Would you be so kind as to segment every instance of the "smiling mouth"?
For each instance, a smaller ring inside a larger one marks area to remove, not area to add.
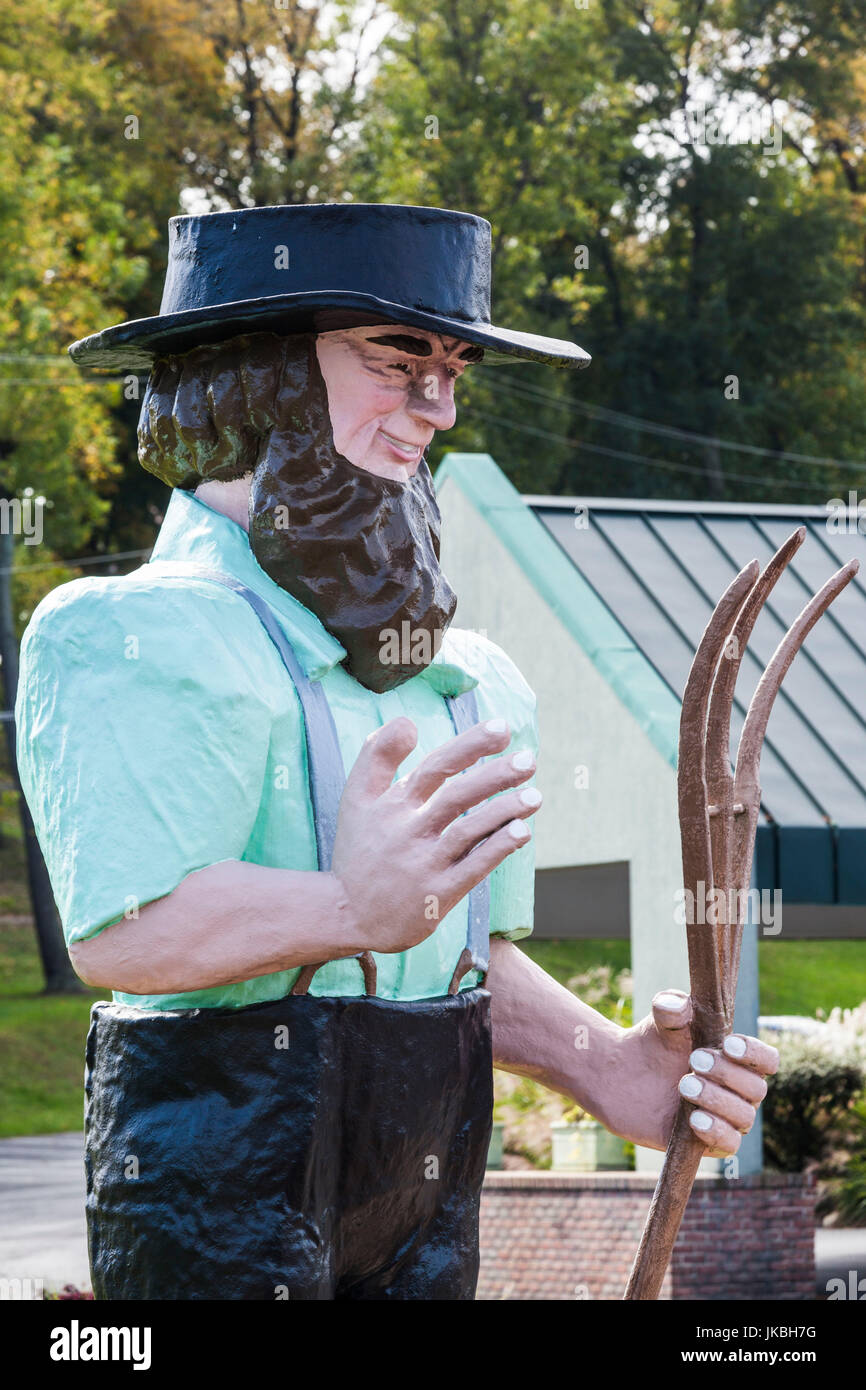
[[[397,439],[380,428],[379,433],[392,448],[406,460],[411,460],[421,456],[426,445],[413,443]]]

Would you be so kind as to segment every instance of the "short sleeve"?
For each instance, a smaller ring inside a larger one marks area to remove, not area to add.
[[[476,694],[480,719],[506,716],[511,730],[510,753],[529,749],[538,758],[537,702],[535,694],[515,664],[500,647],[478,634],[473,634],[471,666],[479,678]],[[490,935],[516,941],[531,935],[534,923],[535,865],[535,834],[533,825],[533,835],[526,845],[509,855],[490,875]],[[521,786],[533,785],[530,781]]]
[[[148,902],[171,893],[191,871],[243,855],[259,810],[270,736],[270,711],[262,698],[247,625],[259,623],[242,600],[213,584],[173,583],[147,577],[145,569],[126,579],[79,580],[55,590],[36,610],[23,638],[16,715],[20,774],[68,943],[84,940]]]

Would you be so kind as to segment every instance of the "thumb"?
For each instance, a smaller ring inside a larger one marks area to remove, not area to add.
[[[405,716],[400,716],[387,722],[367,737],[347,778],[344,792],[369,797],[378,797],[388,790],[400,765],[416,746],[418,739],[418,731],[412,720]]]
[[[660,991],[655,994],[652,1001],[653,1020],[659,1032],[663,1034],[685,1028],[692,1021],[693,1011],[690,997],[682,991],[674,989]]]

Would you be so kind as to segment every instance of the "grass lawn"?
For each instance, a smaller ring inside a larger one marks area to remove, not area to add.
[[[866,1000],[866,940],[777,942],[759,942],[760,1010],[765,1015],[797,1014],[813,1016],[819,1008],[828,1013],[833,1006],[854,1007]],[[561,982],[598,964],[610,964],[617,971],[629,967],[630,947],[627,941],[537,941],[530,938],[520,944],[536,962]]]
[[[105,996],[105,991],[84,991],[79,995],[45,995],[35,935],[31,925],[20,920],[29,910],[20,840],[7,833],[0,849],[0,1137],[76,1130],[82,1128],[84,1051],[91,1002]]]
[[[106,997],[106,991],[85,991],[78,995],[42,995],[42,978],[34,933],[30,926],[7,926],[0,921],[0,1137],[76,1130],[82,1128],[84,1053],[91,1001]]]
[[[540,941],[530,937],[518,943],[531,958],[559,982],[565,984],[569,978],[585,972],[598,965],[610,965],[615,973],[630,967],[630,942],[623,940]]]
[[[866,1000],[866,940],[767,942],[759,943],[760,1010],[764,1014],[814,1014],[820,1009],[827,1013],[834,1007],[855,1007]]]

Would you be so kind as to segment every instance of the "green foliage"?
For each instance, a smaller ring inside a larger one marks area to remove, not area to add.
[[[18,808],[18,793],[13,789],[0,789],[0,842],[7,837],[20,838],[22,833]],[[0,911],[4,910],[4,904],[10,900],[10,895],[0,894]]]
[[[839,1182],[834,1193],[834,1203],[841,1225],[866,1226],[866,1150],[862,1149],[849,1160],[844,1176]]]
[[[5,251],[0,271],[0,489],[19,496],[28,488],[46,498],[44,542],[35,558],[17,545],[14,605],[20,627],[42,595],[74,572],[44,570],[46,558],[149,548],[166,499],[164,486],[141,472],[136,458],[137,386],[134,376],[80,372],[65,355],[70,342],[120,320],[156,313],[165,269],[167,219],[194,206],[196,211],[337,197],[343,191],[337,150],[350,120],[360,68],[351,61],[351,4],[329,5],[327,16],[294,0],[278,9],[268,0],[111,0],[46,0],[34,9],[22,0],[4,0],[0,13],[0,233]]]
[[[866,1226],[866,1092],[862,1092],[850,1109],[844,1131],[844,1142],[825,1166],[824,1179],[818,1208],[821,1215],[833,1210],[839,1225]]]
[[[628,968],[629,942],[558,942],[536,941],[529,938],[519,946],[555,978],[606,1017],[627,1027],[631,1022],[631,976]],[[581,1107],[550,1091],[536,1081],[496,1070],[494,1116],[505,1123],[505,1150],[526,1159],[536,1167],[549,1168],[551,1163],[551,1123],[560,1119],[579,1120],[584,1113]]]
[[[530,0],[459,0],[438,9],[417,0],[398,0],[392,5],[400,20],[384,50],[384,61],[363,111],[362,133],[348,157],[351,193],[358,199],[449,206],[488,217],[493,228],[494,316],[498,322],[558,337],[572,337],[572,322],[584,326],[589,308],[606,294],[598,278],[575,272],[576,245],[586,243],[601,214],[619,198],[618,163],[627,156],[628,134],[618,121],[626,96],[613,79],[598,5],[581,12],[568,0],[538,6]],[[537,384],[554,398],[533,402],[531,428],[567,435],[569,374],[523,365],[490,372],[485,366],[468,372],[460,385],[458,423],[447,439],[447,448],[490,451],[523,491],[557,491],[571,447],[520,432],[526,414],[508,379],[516,372],[522,384]]]
[[[610,964],[604,963],[580,972],[567,980],[566,986],[583,1001],[591,1006],[605,1017],[625,1027],[631,1026],[632,1018],[632,997],[633,987],[631,973],[626,969],[615,972]]]
[[[747,3],[695,7],[690,0],[660,0],[651,10],[620,0],[580,9],[564,0],[540,8],[529,0],[461,0],[433,9],[417,0],[393,0],[399,19],[363,116],[351,187],[356,196],[450,205],[481,213],[494,224],[495,318],[555,335],[576,337],[596,358],[588,372],[558,374],[535,367],[467,373],[453,447],[493,452],[522,490],[630,495],[825,499],[864,478],[806,462],[760,460],[699,441],[675,440],[587,411],[589,401],[681,429],[775,451],[858,458],[865,402],[863,201],[858,181],[866,86],[862,34],[849,8]],[[783,127],[781,147],[752,138],[708,143],[692,137],[682,112],[706,104],[710,119],[750,103],[759,116],[770,100]],[[724,383],[735,375],[738,395],[727,400]],[[575,265],[577,247],[586,247],[589,265]]]
[[[551,1124],[561,1118],[565,1103],[563,1098],[554,1094],[536,1081],[496,1069],[494,1073],[494,1119],[504,1122],[504,1150],[528,1161],[533,1167],[546,1168],[551,1167]]]
[[[782,1171],[800,1172],[807,1163],[824,1160],[844,1137],[852,1103],[864,1084],[863,1068],[855,1057],[835,1054],[810,1038],[787,1036],[780,1045],[781,1062],[778,1074],[768,1079],[768,1093],[762,1107],[764,1145],[767,1162]]]
[[[345,198],[449,205],[483,214],[493,223],[495,318],[504,323],[579,340],[595,355],[589,371],[571,374],[534,366],[474,368],[460,385],[458,422],[446,446],[490,451],[522,490],[668,496],[720,495],[821,501],[863,481],[862,471],[769,460],[658,434],[596,411],[599,406],[736,443],[823,457],[859,458],[866,401],[866,256],[862,234],[866,51],[855,6],[735,0],[697,8],[688,0],[659,0],[650,10],[619,0],[579,8],[570,0],[451,0],[447,7],[393,0],[390,24],[376,5],[220,0],[46,0],[36,8],[9,0],[0,11],[0,235],[7,250],[0,276],[0,482],[16,493],[29,485],[50,501],[45,550],[57,556],[148,546],[164,503],[164,488],[140,473],[135,456],[136,403],[117,379],[81,376],[62,356],[69,340],[122,318],[154,313],[163,281],[166,219],[179,211]],[[754,141],[702,143],[689,135],[682,107],[705,104],[710,116],[750,102],[774,111],[782,131],[781,149]],[[722,384],[733,373],[739,398],[726,400]]]

